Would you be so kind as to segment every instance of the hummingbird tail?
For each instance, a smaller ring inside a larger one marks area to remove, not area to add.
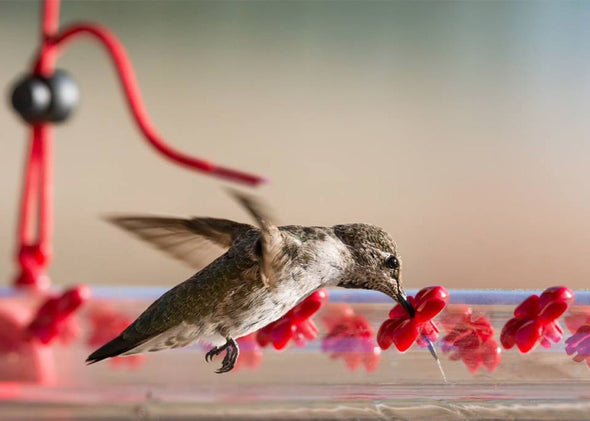
[[[130,351],[138,345],[137,343],[131,343],[125,340],[118,336],[95,351],[86,359],[86,364],[89,365],[100,361],[109,358],[115,357]]]

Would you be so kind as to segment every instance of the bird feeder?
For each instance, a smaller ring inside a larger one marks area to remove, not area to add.
[[[524,411],[529,419],[545,417],[549,407],[567,419],[584,418],[590,410],[590,291],[573,291],[563,286],[536,291],[448,290],[438,286],[406,291],[417,312],[411,315],[383,294],[368,291],[318,290],[278,320],[250,335],[237,339],[242,352],[234,372],[217,376],[204,361],[206,347],[198,346],[172,351],[118,358],[88,367],[82,363],[90,351],[117,335],[164,290],[157,288],[90,288],[81,284],[62,291],[51,290],[47,270],[52,258],[52,158],[54,125],[65,123],[78,106],[79,91],[68,71],[55,69],[60,54],[69,43],[86,35],[104,47],[118,75],[131,115],[148,144],[172,162],[201,174],[251,186],[261,185],[266,179],[185,154],[171,147],[155,130],[145,109],[131,63],[121,42],[103,25],[84,23],[59,27],[59,0],[42,0],[40,45],[31,67],[12,88],[12,105],[29,129],[29,150],[26,158],[16,249],[18,271],[12,287],[0,289],[0,411],[40,419],[57,416],[111,418],[162,414],[188,418],[257,419],[275,415],[296,418],[305,413],[322,419],[398,417],[408,419],[423,413],[425,401],[434,413],[468,414],[471,410],[495,418],[515,418]],[[442,364],[447,374],[446,384],[426,349],[432,344],[442,351]]]

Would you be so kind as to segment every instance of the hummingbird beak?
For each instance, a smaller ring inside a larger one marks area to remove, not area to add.
[[[415,310],[410,302],[404,292],[399,292],[395,300],[399,302],[399,303],[406,311],[408,313],[410,317],[414,317],[415,313]]]

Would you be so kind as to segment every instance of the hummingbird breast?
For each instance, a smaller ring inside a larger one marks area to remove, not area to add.
[[[332,236],[322,235],[301,242],[293,254],[288,257],[276,273],[277,277],[276,282],[271,286],[267,286],[261,278],[259,265],[254,265],[252,276],[239,277],[234,284],[230,292],[224,298],[212,316],[218,321],[221,332],[227,332],[228,336],[236,338],[244,336],[265,326],[277,320],[318,288],[337,283],[342,275],[348,251],[342,243]],[[282,229],[294,229],[298,227],[282,227]]]

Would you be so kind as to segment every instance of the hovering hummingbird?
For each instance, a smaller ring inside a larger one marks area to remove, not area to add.
[[[114,217],[109,221],[195,267],[210,261],[212,250],[218,250],[221,255],[187,280],[168,291],[147,308],[137,319],[118,336],[91,354],[85,361],[90,364],[112,357],[182,347],[198,341],[215,346],[206,355],[206,362],[225,351],[225,356],[217,373],[229,372],[234,366],[240,352],[235,339],[255,331],[278,319],[317,289],[328,286],[376,290],[386,294],[401,304],[412,317],[414,312],[401,284],[401,265],[396,246],[388,234],[380,228],[372,225],[356,223],[328,227],[291,225],[278,227],[273,223],[259,202],[248,196],[233,193],[237,199],[255,219],[257,226],[222,219],[203,217],[189,219],[143,216]]]

